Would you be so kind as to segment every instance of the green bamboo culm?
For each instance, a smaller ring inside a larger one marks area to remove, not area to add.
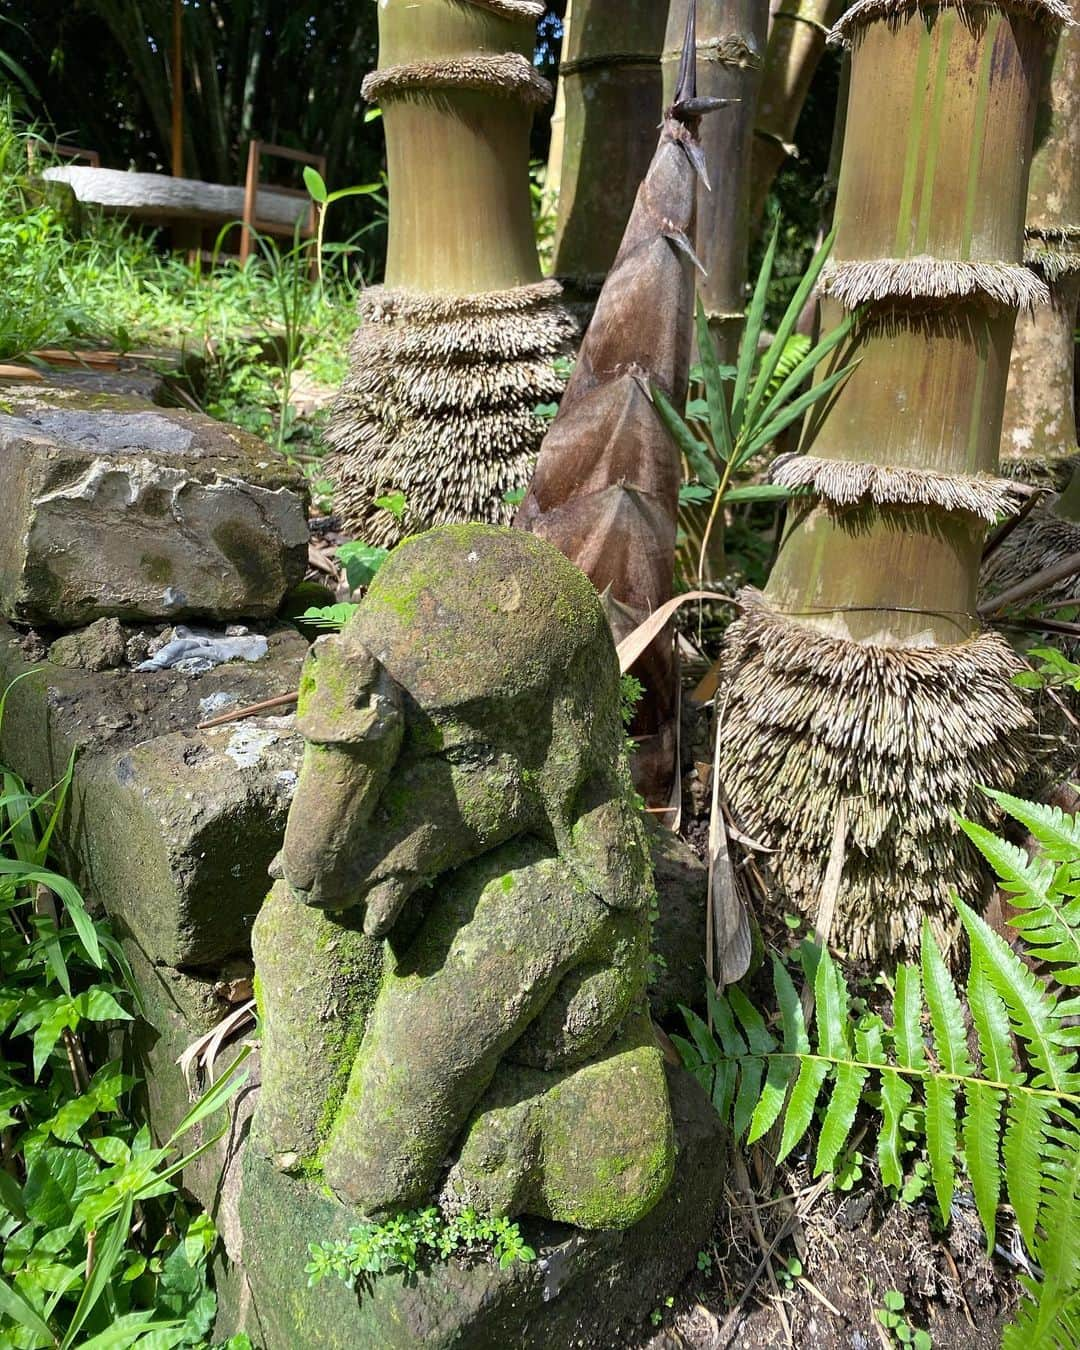
[[[734,363],[744,319],[750,216],[749,193],[753,132],[766,38],[768,7],[766,0],[698,0],[698,85],[704,96],[730,100],[730,105],[702,125],[702,145],[710,184],[699,186],[696,249],[703,268],[697,288],[721,362]],[[662,62],[665,106],[670,102],[678,69],[688,0],[671,0]]]
[[[780,900],[816,919],[821,886],[842,803],[845,808],[844,861],[830,939],[856,958],[916,953],[925,914],[939,942],[950,947],[958,927],[948,888],[978,904],[988,889],[977,855],[953,824],[954,811],[988,824],[990,812],[975,790],[978,782],[1010,790],[1032,763],[1032,715],[1011,680],[1019,661],[1002,637],[982,630],[975,611],[979,563],[986,526],[1019,506],[1014,484],[995,476],[1010,346],[1017,309],[1047,300],[1046,285],[1023,265],[1023,226],[1039,73],[1048,32],[1068,16],[1057,0],[915,4],[908,0],[858,0],[833,31],[851,46],[850,95],[837,198],[835,246],[819,285],[828,329],[844,309],[857,314],[850,341],[835,353],[835,365],[859,363],[805,428],[799,454],[776,461],[773,480],[807,493],[791,511],[767,591],[743,593],[744,614],[729,631],[720,760],[728,800],[742,828],[771,847]]]
[[[1001,445],[1003,471],[1025,482],[1055,490],[1054,495],[1043,498],[988,559],[982,572],[985,591],[998,593],[1080,550],[1080,463],[1075,412],[1075,330],[1080,292],[1080,26],[1064,29],[1047,59],[1036,125],[1036,143],[1028,194],[1025,261],[1048,284],[1051,304],[1018,319],[1010,366]],[[1054,584],[1040,598],[1056,600],[1080,599],[1080,579],[1074,576]],[[1073,1],[1074,19],[1080,21],[1080,7]]]
[[[528,177],[529,137],[535,109],[550,99],[551,90],[532,65],[536,23],[545,8],[538,0],[383,0],[379,7],[380,65],[364,82],[364,97],[382,108],[387,145],[390,216],[385,283],[360,294],[360,324],[350,350],[350,367],[330,418],[328,470],[335,483],[335,505],[346,528],[372,544],[392,545],[403,533],[464,519],[508,523],[513,508],[503,498],[528,483],[544,428],[533,408],[560,395],[563,382],[552,361],[569,350],[577,328],[560,301],[559,285],[541,278],[532,224]],[[403,492],[408,506],[403,516],[379,508],[377,498]]]
[[[553,163],[559,139],[554,141],[548,183],[559,188],[553,267],[569,298],[587,319],[617,253],[640,184],[651,162],[662,112],[660,54],[664,39],[666,5],[658,0],[575,0],[568,7],[559,84],[562,103],[561,158]]]

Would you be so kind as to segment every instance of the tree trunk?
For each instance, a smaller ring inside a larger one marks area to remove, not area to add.
[[[847,806],[846,855],[831,940],[857,958],[917,952],[924,916],[942,942],[951,942],[958,927],[948,894],[953,886],[970,902],[987,893],[980,861],[953,823],[952,812],[986,820],[988,812],[976,784],[1013,788],[1030,765],[1030,713],[1010,681],[1019,661],[1001,636],[981,631],[975,611],[979,561],[986,525],[1016,506],[1013,486],[995,475],[1013,323],[1018,306],[1046,299],[1045,286],[1022,265],[1023,218],[1045,28],[1062,15],[1055,0],[965,8],[860,0],[841,20],[840,34],[852,44],[849,104],[836,210],[837,239],[820,287],[833,307],[861,311],[850,346],[837,361],[860,363],[804,431],[802,454],[778,464],[773,477],[808,494],[792,511],[766,593],[745,592],[746,613],[729,632],[721,769],[731,805],[744,830],[777,850],[774,873],[787,902],[814,918],[839,805]]]
[[[563,283],[569,299],[579,305],[587,317],[617,252],[638,188],[650,164],[662,111],[660,53],[664,38],[666,6],[658,0],[574,0],[560,74],[565,113],[562,159],[557,175],[559,194],[553,270]]]
[[[722,363],[734,363],[743,326],[749,233],[749,191],[752,142],[768,17],[767,0],[706,0],[698,5],[698,81],[702,95],[732,101],[730,106],[704,123],[701,136],[711,186],[698,189],[697,252],[705,271],[697,286]],[[671,0],[663,61],[665,104],[673,91],[688,0]]]
[[[545,6],[529,0],[384,0],[379,9],[380,67],[364,83],[365,97],[382,105],[387,145],[390,215],[385,285],[364,291],[359,302],[361,325],[353,339],[349,372],[331,413],[329,469],[336,482],[335,505],[346,527],[370,543],[390,544],[406,532],[461,520],[509,521],[506,493],[526,487],[544,429],[534,406],[562,392],[552,359],[567,349],[576,328],[558,301],[559,284],[541,279],[531,218],[528,176],[529,136],[534,109],[550,97],[550,87],[532,67],[534,27]],[[380,495],[404,492],[408,507],[403,523],[376,504]]]
[[[1019,316],[1010,366],[1001,447],[1003,470],[1024,482],[1060,490],[1039,502],[987,561],[982,574],[987,593],[998,593],[1080,549],[1080,467],[1075,406],[1075,330],[1080,292],[1080,27],[1065,30],[1046,60],[1027,206],[1025,261],[1048,283],[1051,305]],[[1039,598],[1061,600],[1080,599],[1080,579],[1072,576],[1047,589]],[[1074,17],[1080,18],[1080,10],[1073,0]]]
[[[839,18],[845,7],[844,0],[791,0],[775,13],[770,28],[758,98],[752,161],[750,197],[750,220],[756,222],[761,217],[769,191],[777,173],[794,150],[793,137],[815,73],[825,50],[827,31]]]

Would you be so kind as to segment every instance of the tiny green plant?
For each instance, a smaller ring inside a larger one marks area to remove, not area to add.
[[[894,1345],[910,1347],[914,1350],[932,1350],[932,1338],[928,1332],[923,1329],[912,1328],[905,1310],[905,1299],[903,1294],[894,1289],[886,1291],[882,1297],[883,1306],[875,1310],[875,1317],[889,1334]]]
[[[336,551],[337,558],[343,564],[350,589],[354,590],[368,587],[372,580],[389,555],[388,549],[356,540],[340,545]]]
[[[682,502],[712,503],[701,542],[697,570],[700,587],[715,525],[722,507],[740,502],[781,501],[792,495],[789,489],[770,483],[733,484],[736,475],[747,472],[753,460],[787,428],[834,389],[853,367],[852,363],[832,371],[807,390],[802,388],[817,368],[850,335],[854,316],[850,315],[813,346],[794,329],[828,256],[834,235],[825,240],[796,289],[771,341],[763,353],[759,352],[764,331],[766,300],[772,277],[780,227],[777,221],[755,285],[735,366],[721,366],[701,301],[697,305],[696,330],[705,398],[691,401],[683,418],[660,388],[652,387],[654,403],[684,457],[693,479],[682,494]]]
[[[333,1275],[348,1285],[398,1271],[414,1274],[435,1261],[445,1261],[453,1256],[491,1256],[501,1270],[517,1262],[527,1263],[536,1259],[536,1252],[525,1242],[518,1225],[506,1218],[483,1217],[470,1207],[451,1217],[433,1206],[392,1216],[381,1222],[354,1226],[346,1239],[310,1244],[310,1260],[306,1267],[310,1287]]]
[[[354,186],[330,192],[322,176],[314,167],[304,166],[303,175],[304,184],[315,205],[317,219],[315,255],[318,278],[321,286],[324,279],[323,267],[324,241],[328,210],[335,202],[354,196],[379,194],[385,185],[381,182]]]

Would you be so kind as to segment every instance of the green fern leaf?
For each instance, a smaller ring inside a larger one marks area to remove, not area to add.
[[[976,1031],[983,1068],[983,1076],[994,1082],[1010,1084],[1022,1082],[1023,1076],[1016,1067],[1008,1018],[1004,1004],[991,985],[981,965],[976,961],[970,968],[968,983],[968,1003]]]
[[[737,1066],[733,1060],[716,1065],[711,1095],[713,1105],[721,1119],[726,1123],[730,1119],[737,1077]]]
[[[903,1185],[903,1166],[901,1158],[900,1122],[913,1097],[913,1087],[910,1081],[892,1069],[883,1069],[881,1073],[881,1100],[883,1123],[878,1138],[878,1158],[883,1184],[898,1189]]]
[[[987,1254],[993,1253],[997,1208],[1000,1192],[999,1139],[1000,1117],[1003,1093],[981,1082],[973,1081],[965,1085],[966,1105],[963,1128],[963,1141],[967,1173],[971,1181],[977,1209],[987,1240]]]
[[[968,1055],[962,1006],[928,921],[924,920],[921,944],[921,958],[926,1000],[930,1014],[935,1050],[939,1064],[946,1073],[969,1076],[975,1071]]]
[[[777,1048],[777,1042],[768,1029],[764,1019],[739,988],[733,985],[727,992],[726,996],[745,1033],[750,1053],[761,1054],[769,1054]]]
[[[919,1069],[927,1067],[921,1027],[922,996],[919,972],[915,966],[903,964],[898,967],[896,975],[896,992],[894,1004],[894,1033],[897,1061],[901,1067]]]
[[[829,1065],[822,1060],[802,1060],[798,1077],[788,1104],[777,1162],[782,1162],[805,1135],[811,1122],[819,1093],[829,1071]]]
[[[772,953],[772,962],[774,986],[780,1010],[784,1050],[791,1056],[774,1056],[769,1062],[765,1083],[750,1124],[747,1143],[752,1144],[765,1135],[772,1127],[782,1111],[789,1087],[798,1067],[798,1061],[794,1056],[799,1053],[807,1053],[810,1047],[801,1002],[787,969],[777,955]]]
[[[815,979],[815,1003],[818,1034],[818,1053],[830,1059],[841,1060],[850,1058],[849,999],[846,981],[827,950],[823,948]]]
[[[680,1011],[689,1030],[698,1056],[703,1064],[712,1064],[718,1061],[721,1055],[721,1048],[704,1022],[697,1014],[687,1007],[680,1006]]]
[[[1073,862],[1080,856],[1080,818],[1065,813],[1057,806],[1023,800],[995,790],[983,788],[983,792],[1026,828],[1041,845],[1045,856],[1057,862]]]
[[[989,981],[1004,1001],[1014,1030],[1025,1043],[1031,1060],[1037,1071],[1030,1085],[1065,1094],[1080,1089],[1080,1075],[1075,1070],[1076,1057],[1065,1052],[1054,1040],[1060,1024],[1053,999],[1024,963],[985,922],[960,900],[954,900],[969,937],[973,959],[982,965]]]
[[[761,1093],[762,1080],[765,1070],[764,1060],[756,1058],[746,1058],[740,1064],[741,1071],[738,1090],[736,1094],[733,1117],[733,1131],[736,1142],[742,1139],[749,1126]]]
[[[1032,1094],[1021,1092],[1010,1096],[1007,1105],[1007,1125],[1002,1145],[1007,1191],[1018,1225],[1029,1250],[1034,1250],[1034,1236],[1042,1194],[1040,1167],[1049,1126],[1049,1112],[1045,1100]]]
[[[718,992],[710,980],[706,990],[709,1012],[724,1054],[738,1058],[744,1056],[749,1049],[737,1026],[730,1006],[726,997]]]
[[[927,1146],[935,1194],[944,1222],[949,1221],[955,1184],[955,1162],[957,1147],[956,1093],[954,1085],[945,1079],[931,1075],[926,1079],[925,1088],[926,1097],[925,1116]]]
[[[978,824],[960,819],[958,823],[993,868],[1004,889],[1026,906],[1033,906],[1045,903],[1048,889],[1052,883],[1055,869],[1053,862],[1045,858],[1029,858],[1025,850],[999,837]]]
[[[863,1087],[869,1072],[857,1064],[845,1063],[837,1066],[834,1089],[821,1128],[814,1168],[814,1176],[833,1170],[837,1157],[848,1139],[861,1098]]]
[[[1080,1344],[1080,1291],[1074,1294],[1061,1306],[1055,1310],[1057,1324],[1035,1330],[1041,1318],[1041,1288],[1032,1280],[1021,1277],[1021,1281],[1030,1297],[1021,1304],[1015,1315],[1015,1320],[1003,1331],[1002,1350],[1075,1350]]]

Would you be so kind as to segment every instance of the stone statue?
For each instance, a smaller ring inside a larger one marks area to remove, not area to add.
[[[343,632],[315,642],[303,671],[297,719],[307,745],[280,861],[282,875],[257,919],[253,935],[263,1036],[261,1097],[254,1125],[254,1145],[280,1169],[324,1181],[341,1200],[372,1216],[434,1199],[501,1215],[531,1214],[591,1229],[628,1228],[652,1208],[672,1177],[674,1145],[665,1074],[643,1002],[653,876],[624,758],[617,664],[609,629],[594,589],[549,543],[520,532],[469,524],[443,527],[396,548]]]

